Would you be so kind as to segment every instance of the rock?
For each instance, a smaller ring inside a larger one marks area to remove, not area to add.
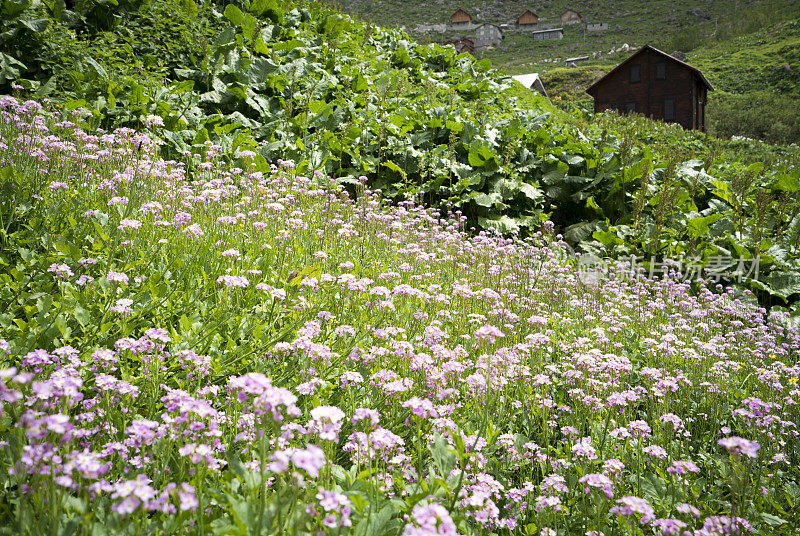
[[[698,22],[706,21],[710,20],[710,18],[702,9],[698,7],[693,9],[689,11],[689,14],[695,16]]]
[[[793,72],[793,70],[790,64],[786,63],[781,66],[781,70],[785,73],[788,74],[792,72]]]
[[[686,53],[681,51],[675,51],[670,54],[670,55],[675,58],[681,61],[685,61],[686,59]]]

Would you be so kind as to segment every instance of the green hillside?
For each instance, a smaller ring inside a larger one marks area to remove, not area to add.
[[[476,23],[512,24],[524,10],[529,9],[539,16],[539,28],[563,26],[559,17],[565,10],[572,9],[581,15],[582,23],[564,26],[564,40],[536,42],[525,32],[507,31],[503,42],[498,46],[476,52],[477,56],[491,59],[495,65],[512,74],[561,66],[566,58],[587,55],[595,62],[614,61],[617,54],[610,51],[626,44],[637,47],[648,43],[670,52],[677,50],[685,51],[713,38],[728,38],[750,32],[800,15],[797,4],[789,0],[685,0],[681,1],[657,0],[644,3],[621,0],[601,3],[585,0],[555,0],[534,4],[506,1],[494,2],[490,5],[470,1],[435,3],[392,0],[347,0],[339,4],[344,10],[386,27],[401,26],[419,40],[440,41],[460,35],[470,36],[475,32],[453,28],[425,30],[429,26],[447,24],[452,13],[459,7],[470,13]],[[608,31],[586,32],[586,23],[607,23]]]
[[[706,40],[687,54],[686,61],[699,68],[716,89],[709,94],[708,124],[710,134],[720,137],[742,136],[777,143],[791,143],[800,141],[800,69],[800,18],[775,24],[735,37]],[[546,69],[541,74],[553,101],[567,109],[575,105],[591,109],[593,101],[584,91],[593,81],[607,73],[616,63],[625,59],[628,54],[618,54],[615,63],[590,61],[575,68],[559,67]]]
[[[689,55],[689,60],[704,71],[717,89],[710,102],[709,115],[711,119],[712,133],[719,136],[742,136],[782,143],[799,143],[800,137],[800,19],[794,19],[733,39],[695,49]]]

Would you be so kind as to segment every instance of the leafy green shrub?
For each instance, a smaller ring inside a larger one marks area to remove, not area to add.
[[[690,26],[671,35],[664,42],[660,44],[661,48],[669,53],[675,51],[688,52],[693,50],[705,42],[706,37],[701,28],[697,25],[690,25]]]
[[[762,140],[772,143],[800,143],[800,111],[795,97],[775,93],[768,90],[762,90],[740,95],[725,94],[716,96],[710,99],[707,113],[709,130],[712,134],[725,137],[740,136]]]

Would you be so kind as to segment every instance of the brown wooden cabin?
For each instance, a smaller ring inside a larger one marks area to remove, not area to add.
[[[517,18],[516,23],[519,26],[523,26],[534,25],[538,24],[539,18],[537,14],[530,11],[531,10],[526,10]]]
[[[465,53],[474,54],[475,50],[475,44],[473,40],[466,37],[461,38],[442,42],[443,45],[453,45],[457,52],[458,53]]]
[[[705,131],[705,108],[707,101],[707,92],[714,90],[701,71],[649,45],[645,45],[635,53],[589,87],[586,92],[594,98],[594,112],[615,109],[624,113],[638,113],[667,122],[680,124],[686,129]]]
[[[468,24],[472,23],[472,19],[470,15],[465,11],[461,7],[451,15],[450,20],[451,24]]]
[[[560,17],[563,25],[567,25],[574,24],[582,22],[582,19],[579,13],[571,9],[568,9],[562,13]]]

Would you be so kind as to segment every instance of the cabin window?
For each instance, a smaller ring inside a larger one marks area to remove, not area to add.
[[[663,105],[663,117],[664,121],[675,121],[675,99],[665,99]]]
[[[630,83],[636,83],[641,81],[641,65],[638,64],[630,66]]]
[[[660,62],[655,64],[655,80],[666,80],[666,62]]]
[[[625,112],[628,113],[636,113],[637,109],[637,103],[635,102],[629,102],[625,104]]]

